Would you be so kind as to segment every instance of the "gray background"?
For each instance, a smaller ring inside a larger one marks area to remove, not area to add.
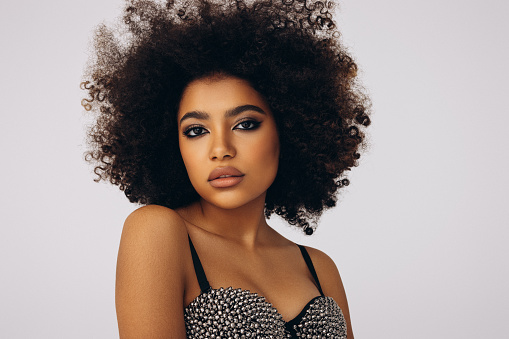
[[[374,110],[371,132],[371,149],[351,175],[351,183],[337,208],[325,214],[315,237],[305,238],[273,217],[272,223],[290,239],[325,250],[337,263],[346,286],[356,338],[507,338],[509,272],[508,267],[508,141],[505,131],[509,122],[506,105],[508,89],[508,1],[474,1],[342,0],[338,24],[361,69],[361,77],[372,98]],[[114,285],[116,254],[123,221],[134,208],[116,188],[92,182],[91,168],[84,163],[84,125],[91,121],[81,112],[79,84],[93,27],[104,20],[111,20],[118,15],[122,1],[31,1],[2,1],[0,7],[0,110],[1,172],[0,181],[0,338],[118,338],[114,306]]]

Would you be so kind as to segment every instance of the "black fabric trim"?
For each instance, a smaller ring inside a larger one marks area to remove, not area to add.
[[[298,245],[298,246],[307,265],[309,270],[313,277],[316,283],[318,289],[322,297],[323,296],[324,296],[318,277],[311,259],[307,251],[304,246],[300,245]]]
[[[307,312],[310,307],[315,301],[315,300],[320,298],[323,296],[317,296],[312,299],[308,302],[297,316],[291,320],[287,322],[285,322],[285,326],[287,330],[292,336],[292,338],[297,338],[297,336],[296,331],[294,326],[300,324],[302,320],[302,319]]]
[[[203,267],[189,235],[188,234],[189,243],[191,251],[193,263],[198,282],[200,286],[201,292],[201,293],[205,293],[211,289],[211,287],[206,277]]]

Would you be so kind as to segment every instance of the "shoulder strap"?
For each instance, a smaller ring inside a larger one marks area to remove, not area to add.
[[[192,258],[195,271],[199,285],[200,285],[201,293],[207,292],[211,288],[209,283],[206,277],[203,267],[189,235],[188,234],[189,243],[191,251]]]
[[[298,245],[298,246],[307,265],[309,270],[313,277],[316,283],[318,289],[321,295],[324,296],[318,277],[311,259],[307,251],[304,246],[300,245]]]

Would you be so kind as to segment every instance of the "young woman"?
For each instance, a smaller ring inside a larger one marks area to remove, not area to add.
[[[84,108],[97,112],[97,123],[89,130],[91,149],[86,158],[96,162],[95,173],[119,187],[131,201],[144,204],[127,218],[122,235],[117,266],[116,303],[120,338],[353,338],[346,296],[337,268],[330,258],[318,250],[297,245],[279,234],[267,224],[266,219],[274,212],[310,236],[323,210],[335,206],[337,190],[348,183],[343,173],[355,166],[363,140],[362,128],[369,125],[365,99],[355,85],[356,65],[340,46],[329,2],[289,1],[214,2],[195,0],[180,4],[173,1],[163,4],[146,1],[130,1],[126,6],[124,20],[126,30],[99,27],[95,47],[97,54],[82,85],[91,96],[83,101]]]

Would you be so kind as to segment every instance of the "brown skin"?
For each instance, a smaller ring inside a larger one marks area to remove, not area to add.
[[[192,183],[202,199],[195,203],[175,211],[161,206],[152,205],[143,207],[132,213],[125,222],[118,256],[116,290],[116,303],[120,338],[186,338],[183,310],[200,292],[191,257],[187,236],[192,238],[212,288],[231,287],[246,289],[264,296],[278,311],[286,321],[293,319],[312,298],[320,295],[297,246],[268,226],[263,213],[265,193],[276,176],[279,150],[276,126],[271,113],[262,96],[243,80],[229,77],[193,81],[183,94],[178,115],[179,121],[186,113],[199,110],[209,115],[207,119],[185,119],[179,126],[179,141],[181,152]],[[348,326],[348,339],[353,337],[345,292],[336,266],[328,256],[316,249],[308,248],[325,295],[333,297],[343,311]],[[207,179],[211,170],[219,166],[234,166],[245,174],[241,183],[229,188],[212,188]],[[234,117],[225,117],[225,111],[241,105],[253,105],[261,108],[265,114],[247,110]],[[257,129],[248,129],[252,124],[239,125],[244,119],[254,119],[261,122]],[[198,126],[192,133],[197,138],[188,138],[183,134],[191,125]]]
[[[262,203],[266,192],[276,177],[279,160],[279,141],[276,124],[269,108],[262,96],[250,86],[247,81],[230,77],[216,79],[208,78],[191,82],[182,95],[177,118],[179,122],[179,141],[180,151],[191,183],[201,197],[201,205],[208,219],[222,222],[216,227],[230,227],[224,224],[224,220],[208,216],[208,212],[227,210],[231,211],[243,206],[263,196]],[[230,188],[214,188],[208,180],[209,175],[214,169],[232,166],[244,174],[242,182]],[[241,107],[245,107],[235,115],[228,115],[224,113]],[[197,112],[206,116],[200,117],[192,117]],[[218,234],[227,230],[217,230]],[[249,109],[246,105],[250,105],[254,109]]]

